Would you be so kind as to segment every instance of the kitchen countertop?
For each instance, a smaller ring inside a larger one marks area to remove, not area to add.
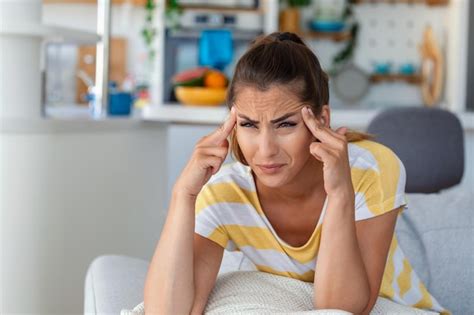
[[[70,105],[46,109],[47,118],[30,119],[26,120],[22,119],[2,118],[1,131],[6,132],[34,132],[34,130],[43,130],[47,132],[88,129],[86,130],[123,129],[141,127],[145,125],[152,126],[157,122],[168,124],[209,125],[217,125],[223,122],[228,112],[225,106],[211,107],[187,106],[176,104],[146,106],[142,111],[137,111],[131,116],[123,116],[109,117],[97,120],[90,117],[88,108],[84,106]],[[370,122],[381,109],[337,109],[331,109],[331,126],[336,128],[342,126],[360,130],[365,130]],[[474,132],[474,112],[462,112],[457,114],[465,131]]]
[[[166,104],[164,105],[152,105],[144,108],[142,115],[142,119],[146,121],[158,121],[181,124],[203,124],[216,125],[222,123],[228,112],[227,108],[223,106],[212,107],[185,106],[177,104]],[[368,127],[368,123],[383,109],[331,109],[331,127],[337,127],[344,126],[355,129],[363,130]],[[469,131],[474,131],[474,112],[463,112],[456,113],[460,120],[464,130]]]

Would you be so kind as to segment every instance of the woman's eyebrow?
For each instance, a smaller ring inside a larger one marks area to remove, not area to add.
[[[272,120],[271,119],[271,123],[277,123],[286,119],[296,114],[298,112],[290,112],[292,113],[288,113],[276,119]],[[245,119],[254,124],[259,124],[259,122],[251,119],[248,117],[242,114],[238,114],[238,117]]]
[[[298,112],[299,111],[295,112],[288,113],[274,120],[271,120],[271,123],[277,123],[286,119],[298,113]]]
[[[251,119],[248,117],[242,114],[238,114],[238,117],[242,118],[254,124],[258,124],[260,122]]]

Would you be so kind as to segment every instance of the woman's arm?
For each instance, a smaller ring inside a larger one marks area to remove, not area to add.
[[[216,174],[227,156],[229,144],[227,138],[234,127],[236,121],[235,112],[232,108],[229,118],[215,131],[198,142],[191,157],[174,186],[169,210],[166,221],[147,274],[144,292],[144,303],[146,314],[189,314],[192,309],[195,296],[194,254],[195,205],[198,194],[213,174]],[[198,273],[203,268],[209,269],[204,278],[200,273],[198,279],[215,279],[218,266],[217,262],[222,256],[222,250],[213,249],[212,254],[205,252],[213,258],[208,259],[211,267],[202,266],[201,251],[209,251],[210,246],[205,247],[201,246],[198,252]],[[208,286],[203,286],[206,291],[208,291]]]
[[[179,192],[174,192],[170,204],[168,215],[158,244],[149,267],[146,279],[144,294],[144,302],[146,314],[189,314],[193,304],[194,295],[193,254],[194,223],[195,217],[194,213],[195,199]]]
[[[342,309],[359,315],[366,307],[370,297],[370,288],[367,274],[358,243],[356,232],[354,201],[354,194],[349,191],[335,196],[328,196],[328,204],[323,223],[321,239],[316,266],[314,283],[315,295],[314,305],[317,309],[326,308]]]
[[[373,218],[354,222],[356,238],[352,235],[353,231],[351,220],[343,214],[344,204],[343,199],[334,199],[338,201],[329,206],[324,220],[323,229],[315,274],[315,305],[319,308],[331,308],[348,310],[356,314],[368,315],[377,301],[388,256],[394,233],[398,213],[402,210],[403,206]],[[367,294],[368,300],[363,310],[359,308],[367,298]],[[368,286],[368,293],[365,287],[366,281]]]
[[[316,308],[327,308],[342,309],[357,314],[361,313],[366,307],[369,301],[370,293],[370,288],[367,274],[359,247],[356,233],[355,212],[355,201],[348,155],[348,144],[345,135],[347,129],[343,127],[333,131],[329,126],[329,121],[315,116],[311,109],[304,107],[302,111],[302,116],[306,125],[317,141],[311,142],[309,151],[315,158],[323,163],[324,188],[328,197],[328,204],[323,221],[321,240],[315,270],[314,286],[315,290],[314,303]]]
[[[360,220],[356,222],[356,229],[359,246],[367,273],[371,291],[370,298],[365,310],[360,314],[365,315],[369,315],[378,298],[381,287],[383,277],[389,255],[390,248],[393,243],[394,232],[398,214],[405,207],[403,206],[393,209],[383,214],[370,219]]]

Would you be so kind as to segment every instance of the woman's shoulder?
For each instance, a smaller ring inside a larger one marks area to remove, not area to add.
[[[222,165],[219,171],[210,178],[207,184],[209,185],[224,184],[236,184],[240,187],[249,190],[253,189],[253,180],[250,167],[243,164],[238,161],[227,163]]]
[[[218,172],[212,176],[203,187],[198,195],[196,205],[196,212],[213,204],[214,208],[222,206],[229,202],[248,203],[255,199],[253,196],[255,191],[253,183],[253,179],[250,168],[238,162],[230,162],[232,163],[223,164]]]
[[[359,140],[361,141],[351,142],[348,145],[349,160],[351,167],[362,168],[368,168],[373,169],[379,172],[382,168],[391,167],[396,164],[397,165],[403,164],[401,161],[393,150],[384,144],[371,140]]]

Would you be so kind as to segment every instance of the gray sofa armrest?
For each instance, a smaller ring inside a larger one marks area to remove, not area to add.
[[[85,284],[84,314],[120,314],[121,309],[133,309],[135,306],[143,301],[143,291],[148,265],[147,261],[132,257],[113,255],[104,255],[96,258],[89,266],[86,277]]]
[[[104,255],[96,258],[90,265],[86,276],[85,285],[84,314],[120,314],[121,309],[132,309],[137,305],[143,301],[143,292],[147,269],[149,262],[140,259],[125,256],[111,255]],[[232,252],[224,251],[223,259],[220,267],[219,274],[239,270],[256,270],[255,266],[240,252]]]
[[[428,194],[418,193],[407,193],[408,208],[401,216],[397,222],[396,231],[400,246],[420,278],[427,287],[428,291],[436,298],[441,305],[456,314],[464,314],[471,313],[474,308],[474,301],[471,296],[474,291],[474,260],[472,240],[474,236],[473,196],[471,187],[458,185],[440,192]]]

